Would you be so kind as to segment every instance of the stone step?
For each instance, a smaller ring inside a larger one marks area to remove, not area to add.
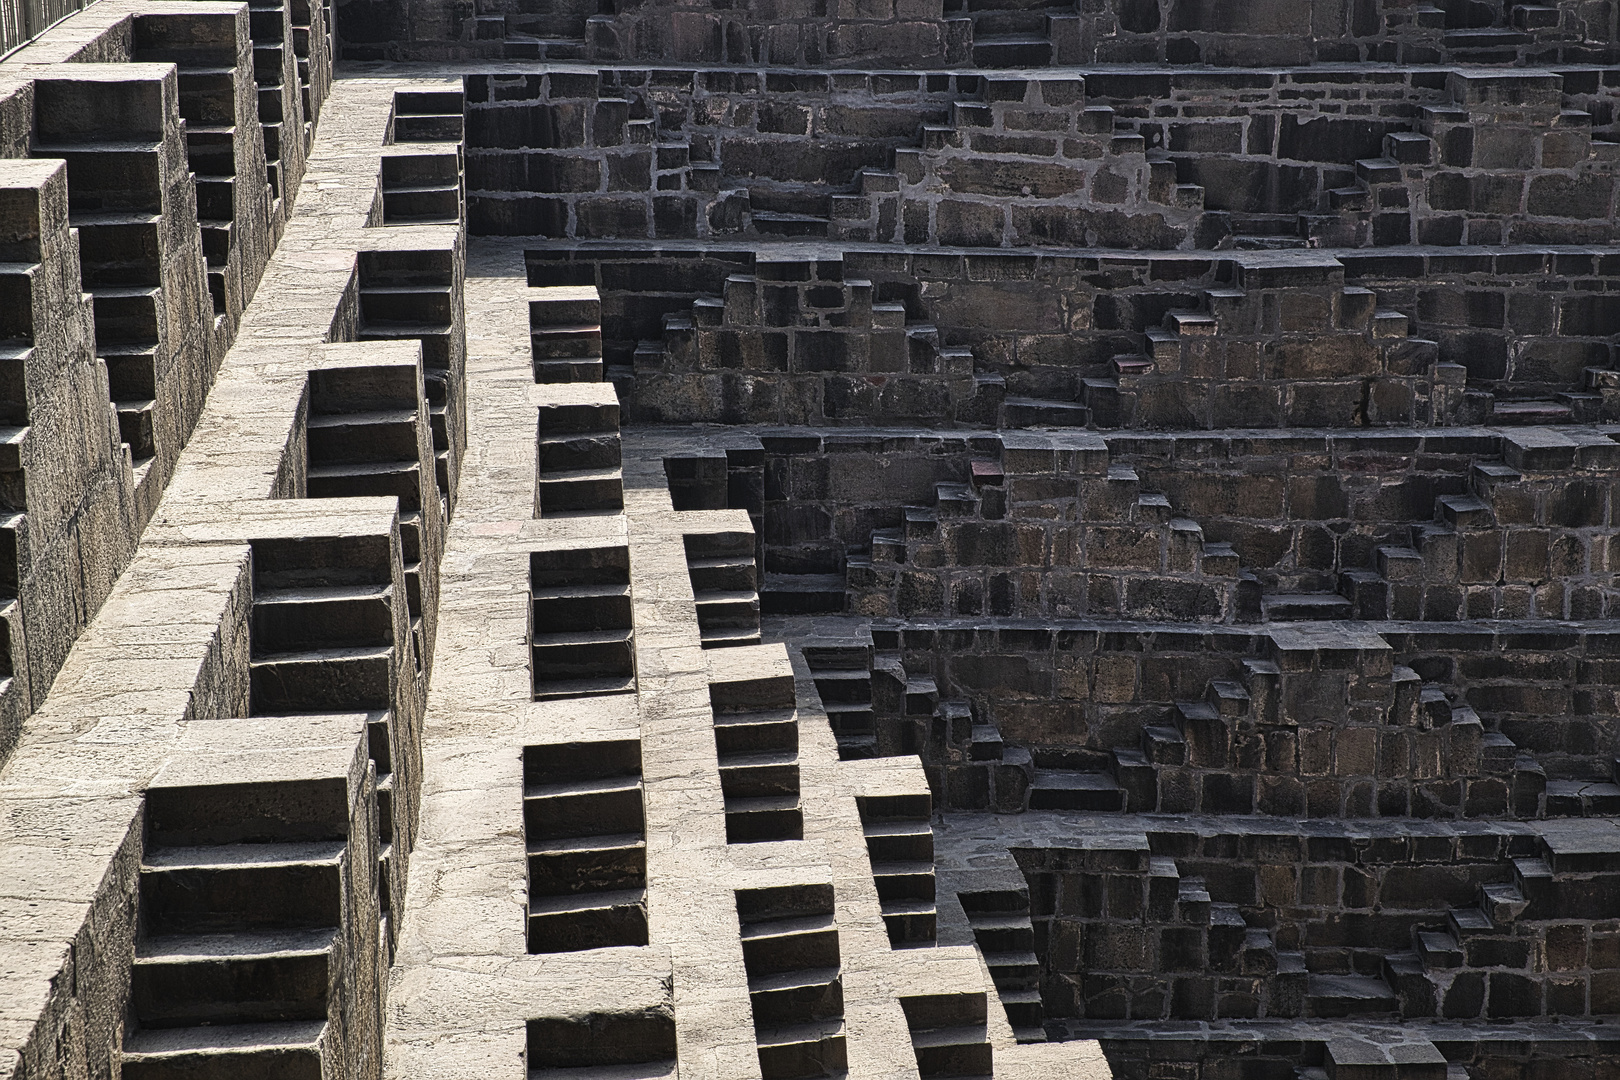
[[[766,614],[803,614],[843,612],[845,605],[845,578],[841,575],[781,574],[769,572],[764,575],[764,582],[760,591],[761,609]]]
[[[140,902],[143,922],[149,934],[208,934],[272,929],[321,928],[339,925],[342,918],[342,865],[347,846],[343,840],[272,843],[250,843],[187,847],[163,847],[147,852],[140,871]]]
[[[808,1023],[843,1016],[844,1002],[839,967],[832,966],[820,968],[801,968],[788,971],[748,976],[748,987],[755,1025],[775,1026]]]
[[[720,555],[698,558],[688,557],[687,564],[694,591],[729,590],[754,592],[757,588],[757,568],[751,545],[748,554]]]
[[[1605,781],[1548,781],[1546,791],[1546,814],[1550,817],[1606,817],[1620,815],[1620,785]]]
[[[914,900],[893,900],[881,902],[880,907],[882,917],[893,948],[934,945],[937,934],[937,913],[933,900]]]
[[[129,1080],[243,1080],[250,1077],[274,1077],[278,1080],[323,1080],[322,1050],[326,1025],[324,1019],[276,1023],[140,1029],[126,1034],[121,1057],[122,1075]]]
[[[935,867],[932,859],[912,861],[886,861],[872,860],[872,870],[875,886],[882,901],[926,899],[932,901],[935,896]]]
[[[715,737],[717,750],[720,755],[742,754],[783,750],[796,750],[798,746],[797,712],[792,709],[717,713],[714,718]]]
[[[765,1027],[756,1026],[756,1040],[762,1080],[791,1080],[802,1077],[837,1076],[847,1072],[848,1060],[842,1019],[818,1021],[806,1024]]]
[[[835,736],[863,736],[872,734],[874,730],[875,715],[870,703],[851,702],[847,703],[824,703],[824,710],[828,717],[829,725]]]
[[[983,957],[997,991],[1038,989],[1040,974],[1039,960],[1032,951],[1010,951],[1006,952],[983,952]]]
[[[894,820],[865,823],[863,827],[869,857],[873,863],[915,862],[920,863],[932,862],[934,855],[934,840],[931,824],[926,820]]]
[[[399,499],[407,505],[414,507],[420,504],[421,481],[419,460],[406,460],[349,462],[316,465],[312,461],[307,470],[307,490],[310,498],[390,497]]]
[[[762,210],[755,210],[749,215],[755,232],[764,235],[795,237],[826,237],[829,232],[829,220],[825,216]]]
[[[742,922],[740,933],[745,967],[750,978],[800,970],[838,967],[840,960],[837,929],[832,913],[816,910],[820,905],[807,898],[803,905],[790,897],[777,907],[777,916]]]
[[[334,927],[309,930],[277,930],[197,935],[167,935],[144,938],[137,943],[131,983],[131,1008],[143,1028],[186,1027],[208,1024],[249,1024],[326,1019],[331,953],[337,931]]]
[[[987,954],[1033,951],[1035,944],[1035,933],[1027,910],[1022,913],[969,913],[968,920],[980,949]]]
[[[1003,68],[1044,67],[1050,63],[1052,54],[1052,44],[1044,35],[1024,34],[1005,34],[975,38],[973,45],[973,65],[980,68]]]
[[[1090,420],[1090,411],[1085,405],[1077,402],[1048,400],[1028,398],[1007,398],[1002,404],[1000,426],[1006,428],[1085,427]]]
[[[869,669],[833,669],[813,668],[812,673],[818,692],[825,704],[869,704],[871,700],[871,673]]]
[[[600,358],[602,354],[602,337],[600,324],[591,323],[587,324],[550,324],[531,328],[530,336],[533,360],[537,362],[558,359],[587,358]]]
[[[533,635],[531,642],[533,668],[536,684],[566,680],[590,680],[628,677],[633,674],[633,656],[632,633],[627,627],[590,631],[571,631]]]
[[[553,895],[641,888],[645,886],[645,841],[640,830],[621,834],[535,838],[527,840],[527,861],[529,869],[529,891],[531,896]]]
[[[722,790],[728,800],[733,797],[741,798],[797,796],[799,792],[799,768],[796,748],[749,752],[745,754],[729,755],[718,760]]]
[[[1103,773],[1087,773],[1067,770],[1037,769],[1030,787],[1030,810],[1088,811],[1107,811],[1118,812],[1124,809],[1124,792],[1113,777]]]
[[[561,780],[531,781],[525,785],[523,807],[526,838],[531,845],[544,840],[600,836],[640,835],[644,830],[641,782],[639,772]]]
[[[1308,978],[1306,1000],[1306,1015],[1318,1018],[1343,1018],[1369,1016],[1393,1016],[1399,1012],[1399,1003],[1393,991],[1383,979],[1369,976],[1341,974],[1310,974]]]
[[[1266,621],[1297,621],[1340,620],[1350,618],[1352,603],[1343,596],[1329,593],[1310,593],[1306,594],[1272,594],[1262,597],[1262,618]]]
[[[695,592],[694,599],[700,630],[706,634],[710,631],[737,630],[750,630],[758,634],[760,608],[758,596],[752,589],[744,590],[705,590]]]
[[[391,700],[391,674],[394,652],[391,643],[371,646],[331,647],[284,652],[250,660],[250,682],[253,714],[270,715],[349,708],[366,710],[388,708]]]
[[[587,513],[613,513],[623,510],[623,485],[621,469],[616,468],[589,468],[541,472],[537,478],[538,499],[542,517]]]
[[[726,797],[724,804],[728,844],[803,839],[803,821],[798,795],[772,795],[766,796]]]
[[[939,1077],[966,1078],[989,1077],[992,1073],[992,1048],[988,1040],[986,1024],[981,1019],[980,1023],[912,1031],[911,1038],[920,1077],[927,1078]]]
[[[1541,400],[1498,400],[1493,403],[1489,423],[1503,425],[1525,425],[1529,426],[1570,423],[1573,419],[1573,411],[1569,406],[1555,401]]]
[[[540,954],[583,951],[589,949],[646,945],[648,941],[645,888],[592,892],[558,896],[529,897],[527,925],[528,952]]]
[[[1461,946],[1456,937],[1448,931],[1420,931],[1416,935],[1417,954],[1426,970],[1447,970],[1463,966],[1463,954]]]
[[[287,589],[255,589],[252,617],[252,648],[256,656],[305,651],[312,646],[367,646],[390,640],[393,632],[393,584],[361,584]]]

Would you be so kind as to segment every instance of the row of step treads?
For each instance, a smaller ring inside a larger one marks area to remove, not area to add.
[[[154,841],[142,860],[139,891],[143,930],[132,971],[131,1010],[140,1027],[125,1038],[121,1073],[132,1080],[215,1080],[259,1074],[313,1080],[322,1077],[321,1049],[333,972],[332,955],[342,914],[345,840],[167,846]]]
[[[554,286],[530,289],[531,347],[535,381],[539,383],[582,382],[601,382],[603,377],[600,297],[595,286]]]
[[[795,915],[791,912],[778,912],[789,916],[743,921],[741,943],[749,982],[758,1056],[763,1080],[789,1080],[793,1078],[842,1074],[848,1067],[842,1020],[843,1007],[837,930],[831,912]]]
[[[985,892],[958,894],[962,905],[1015,1035],[1020,1042],[1044,1041],[1044,1007],[1039,994],[1040,964],[1034,952],[1035,941],[1027,890],[997,890]]]
[[[638,946],[647,944],[645,819],[637,743],[625,741],[525,748],[524,828],[528,871],[528,952],[555,953],[618,946]]]
[[[859,802],[865,840],[883,917],[893,948],[932,945],[937,935],[936,888],[934,870],[934,843],[931,822],[931,797],[925,794],[864,797]]]

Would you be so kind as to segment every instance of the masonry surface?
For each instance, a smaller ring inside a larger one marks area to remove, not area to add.
[[[0,1080],[983,1080],[1599,1080],[1620,1077],[1620,8],[1616,0],[106,0],[1,4],[0,167]]]

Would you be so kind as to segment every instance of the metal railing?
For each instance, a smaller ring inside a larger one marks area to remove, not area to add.
[[[56,23],[86,7],[95,0],[0,0],[0,59],[38,36]]]

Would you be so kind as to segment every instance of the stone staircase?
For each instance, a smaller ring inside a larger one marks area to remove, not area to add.
[[[852,191],[832,195],[830,237],[842,239],[989,245],[1104,242],[1122,236],[1127,222],[1139,217],[1141,229],[1158,231],[1160,246],[1173,247],[1193,226],[1203,207],[1203,188],[1178,182],[1175,164],[1164,153],[1148,150],[1145,139],[1108,106],[1086,105],[1083,80],[1071,75],[1045,74],[1006,75],[986,74],[977,97],[955,101],[945,123],[923,122],[918,146],[894,149],[892,169],[867,168],[856,172]],[[936,231],[928,232],[917,213],[946,196],[1017,196],[1038,201],[1015,216],[1011,232],[1003,237],[999,218],[978,220],[960,202],[937,211]],[[975,47],[986,56],[1052,47],[1035,36],[1061,17],[1043,10],[986,11],[991,19],[1029,28]],[[947,215],[968,215],[953,226]]]
[[[857,800],[872,872],[892,948],[931,947],[936,940],[937,920],[933,835],[931,824],[932,798],[927,792],[910,795],[864,796]]]
[[[603,373],[600,297],[595,286],[550,286],[530,289],[530,320],[535,382],[540,383],[575,382],[601,382]]]
[[[1229,544],[1206,542],[1197,522],[1175,516],[1164,495],[1143,492],[1138,474],[1130,466],[1109,464],[1107,446],[1093,433],[1055,431],[999,434],[1000,459],[986,455],[970,461],[969,480],[937,482],[934,505],[903,506],[901,527],[873,530],[868,551],[852,551],[845,562],[850,611],[873,616],[1077,614],[1087,611],[1097,614],[1224,620],[1235,615],[1240,575],[1236,555]],[[1084,562],[1093,583],[1084,597],[1054,587],[1026,595],[1012,593],[1010,568],[1039,569],[1045,577]],[[1060,530],[1051,549],[1042,534]]]
[[[433,437],[435,478],[447,520],[454,506],[459,457],[451,447],[464,445],[466,426],[464,392],[465,341],[456,328],[461,325],[461,292],[457,278],[455,253],[449,246],[434,249],[361,251],[359,255],[359,305],[355,341],[415,340],[421,342],[424,385]]]
[[[356,890],[354,861],[365,859],[371,838],[351,835],[350,783],[340,770],[333,776],[236,783],[222,787],[158,785],[147,792],[147,833],[139,874],[140,931],[130,974],[129,1013],[120,1071],[132,1080],[263,1075],[313,1080],[345,1069],[343,1041],[328,1036],[345,1022],[343,1006],[368,958],[376,963],[377,936],[369,890]]]
[[[1578,984],[1547,974],[1567,969],[1578,951],[1563,924],[1593,916],[1599,909],[1577,891],[1560,890],[1554,882],[1596,874],[1611,855],[1587,840],[1564,844],[1556,833],[1533,839],[1534,847],[1513,858],[1490,880],[1476,884],[1473,903],[1462,903],[1448,909],[1443,923],[1414,927],[1411,950],[1386,957],[1383,976],[1396,991],[1402,1018],[1509,1018],[1539,1015],[1543,990],[1559,996],[1559,1009],[1579,1015],[1589,1008]]]
[[[1548,787],[1545,770],[1501,732],[1487,732],[1472,707],[1455,703],[1445,687],[1424,683],[1413,669],[1394,664],[1388,674],[1359,676],[1321,675],[1321,654],[1334,640],[1313,629],[1297,639],[1281,629],[1273,631],[1269,656],[1242,660],[1236,677],[1212,678],[1202,700],[1177,702],[1168,722],[1144,725],[1139,746],[1113,749],[1111,777],[1077,764],[1061,776],[1068,787],[1060,789],[1075,805],[1039,806],[1033,790],[1030,809],[1050,808],[1172,813],[1383,816],[1433,818],[1490,817],[1536,818],[1543,813],[1542,794]],[[1323,715],[1309,726],[1281,718],[1291,683],[1316,687],[1314,699]],[[1372,638],[1348,631],[1337,638],[1343,649],[1376,648]],[[1273,779],[1259,786],[1247,775],[1263,764]],[[1035,788],[1054,782],[1037,770]],[[1326,750],[1330,736],[1337,749],[1330,762]],[[1433,776],[1429,783],[1407,782],[1413,776]],[[1043,803],[1065,796],[1046,795]]]
[[[795,1078],[843,1075],[848,1067],[843,1020],[844,1008],[840,955],[832,885],[821,884],[738,890],[736,901],[762,1080],[791,1080]]]
[[[459,224],[465,217],[461,154],[455,153],[386,152],[382,157],[379,181],[383,225]]]
[[[624,740],[525,747],[523,810],[528,876],[527,937],[529,953],[557,953],[618,946],[647,945],[645,821],[642,800],[641,753],[638,741]]]
[[[1045,1011],[1040,992],[1040,963],[1035,953],[1036,935],[1030,916],[1030,897],[1027,888],[960,892],[958,896],[1015,1036],[1020,1043],[1045,1041]]]
[[[970,409],[975,390],[971,352],[941,348],[935,326],[908,318],[906,304],[879,300],[871,281],[845,276],[843,260],[763,251],[755,257],[752,272],[729,275],[722,296],[699,298],[689,311],[666,314],[662,342],[643,342],[634,353],[634,382],[639,418],[652,422],[677,422],[718,415],[727,423],[826,423],[831,425],[944,421]],[[683,398],[692,398],[690,412],[682,412]]]
[[[409,739],[398,713],[401,672],[421,672],[425,642],[411,632],[412,615],[397,595],[388,536],[348,537],[334,543],[332,538],[308,537],[255,541],[249,694],[251,715],[278,716],[337,710],[367,713],[370,756],[375,770],[374,794],[379,811],[380,908],[385,919],[384,940],[393,947],[392,897],[403,885],[403,868],[395,865],[394,846],[399,825],[415,820],[411,807],[395,807],[397,770],[414,771],[415,762],[401,759],[400,747]],[[408,834],[397,837],[408,852]]]
[[[919,1076],[925,1080],[932,1078],[959,1078],[963,1080],[990,1080],[993,1074],[993,1051],[988,1035],[986,995],[981,992],[902,997],[900,1001],[909,1028]]]
[[[407,594],[414,635],[423,636],[423,566],[435,567],[443,544],[441,506],[431,472],[436,458],[416,364],[385,365],[328,365],[311,372],[307,423],[307,493],[309,498],[388,497],[397,498]]]
[[[464,95],[461,91],[443,90],[398,90],[394,96],[393,143],[460,142],[464,137]]]
[[[525,10],[477,16],[475,33],[482,37],[488,34],[501,39],[501,58],[508,60],[573,61],[586,60],[586,41],[589,19],[598,14],[597,5],[579,0],[564,0],[559,3],[545,5],[543,9],[529,10],[537,5],[524,5]]]
[[[261,141],[243,135],[254,119],[243,106],[252,107],[253,93],[244,83],[253,79],[253,71],[237,69],[239,54],[235,19],[218,14],[180,19],[168,15],[140,17],[133,22],[136,61],[175,63],[188,166],[194,177],[197,216],[207,268],[207,284],[215,317],[226,317],[234,326],[256,282],[244,267],[244,250],[252,255],[255,265],[263,259],[268,237],[270,207]]]
[[[184,328],[212,325],[212,310],[182,128],[169,126],[165,83],[150,78],[150,68],[128,65],[129,79],[74,80],[53,72],[37,79],[33,156],[66,159],[69,173],[69,223],[78,230],[82,286],[92,299],[98,355],[107,366],[110,397],[117,412],[121,438],[129,447],[138,485],[143,482],[162,442],[170,459],[178,450],[179,432],[165,427],[173,422],[172,385],[160,385],[159,372],[182,347]],[[109,126],[84,121],[86,116],[104,116]],[[191,341],[186,350],[200,350],[203,342]]]
[[[866,639],[834,644],[818,644],[804,647],[803,652],[837,743],[840,761],[876,757],[876,733],[872,682],[873,646],[868,636]]]
[[[623,547],[544,550],[531,555],[531,592],[530,641],[534,699],[539,700],[632,692],[636,686],[628,550]]]
[[[293,179],[289,174],[293,165],[301,172],[304,155],[305,134],[302,113],[302,88],[292,89],[298,83],[296,57],[291,48],[292,27],[287,0],[251,0],[249,7],[252,42],[254,77],[257,89],[258,112],[267,168],[267,184],[276,215],[284,218],[285,212],[276,206],[287,193]]]
[[[1033,3],[1023,3],[1018,0],[965,0],[960,9],[970,21],[972,29],[972,60],[975,67],[993,69],[1046,67],[1054,61],[1054,50],[1049,25],[1051,18],[1073,13],[1071,9],[1054,8],[1039,0]]]
[[[751,529],[720,532],[687,533],[684,537],[687,564],[695,600],[702,647],[706,649],[754,645],[760,644],[760,600],[756,586],[755,535]]]
[[[536,516],[544,518],[622,513],[624,503],[619,401],[612,384],[599,382],[547,387],[545,393],[536,392],[538,422]]]
[[[1459,365],[1439,363],[1436,343],[1410,337],[1407,316],[1381,308],[1373,291],[1343,284],[1343,267],[1334,259],[1249,257],[1222,267],[1231,284],[1205,290],[1202,309],[1168,311],[1162,327],[1145,330],[1142,352],[1113,357],[1110,375],[1082,380],[1082,396],[1094,423],[1103,428],[1348,427],[1447,424],[1460,405],[1466,373]]]
[[[1438,497],[1433,521],[1411,526],[1409,544],[1390,543],[1377,548],[1377,571],[1345,571],[1340,578],[1340,593],[1351,600],[1355,618],[1452,621],[1461,618],[1531,618],[1550,619],[1599,617],[1607,613],[1602,582],[1581,573],[1565,574],[1549,586],[1548,552],[1543,542],[1549,528],[1571,538],[1598,535],[1602,528],[1600,505],[1593,501],[1607,476],[1620,466],[1613,441],[1593,432],[1530,428],[1504,433],[1502,458],[1472,463],[1466,492]]]
[[[798,715],[791,668],[779,646],[753,646],[723,650],[711,655],[710,694],[719,771],[724,802],[728,844],[803,839],[804,830],[800,791]]]

